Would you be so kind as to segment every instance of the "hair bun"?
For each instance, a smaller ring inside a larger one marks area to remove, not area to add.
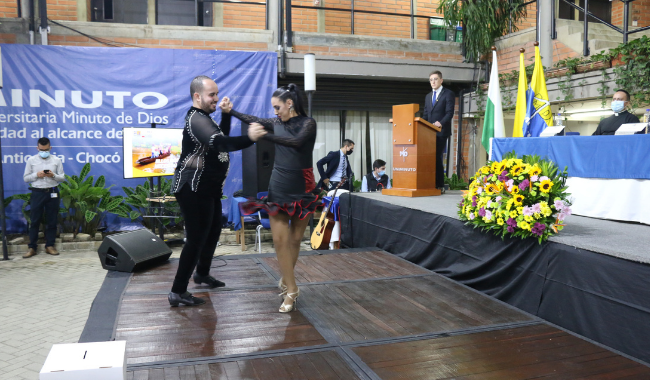
[[[292,92],[298,92],[298,86],[296,84],[292,83],[290,83],[287,87],[288,90]]]

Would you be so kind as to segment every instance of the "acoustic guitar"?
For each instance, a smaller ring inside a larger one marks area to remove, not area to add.
[[[311,237],[311,246],[313,250],[322,249],[329,249],[329,245],[333,228],[335,223],[334,216],[331,210],[338,190],[345,182],[348,179],[343,177],[337,186],[333,195],[327,207],[323,209],[323,211]]]

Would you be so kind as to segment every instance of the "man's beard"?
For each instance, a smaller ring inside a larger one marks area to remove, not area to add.
[[[211,104],[213,102],[209,101],[204,101],[202,98],[199,105],[201,109],[206,112],[208,113],[212,113],[216,111],[216,103],[215,105],[215,109],[212,109]]]

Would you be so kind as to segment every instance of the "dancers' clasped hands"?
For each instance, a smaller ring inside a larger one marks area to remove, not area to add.
[[[266,130],[264,128],[261,124],[257,123],[251,123],[248,129],[248,136],[251,140],[255,142],[267,134]],[[230,113],[233,107],[233,104],[227,96],[222,99],[219,106],[223,113]]]

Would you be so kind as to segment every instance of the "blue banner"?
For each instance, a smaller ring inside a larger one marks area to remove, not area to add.
[[[0,91],[0,136],[2,143],[2,162],[4,174],[5,197],[28,191],[28,185],[23,179],[26,160],[37,152],[37,138],[50,137],[53,154],[62,159],[65,173],[69,175],[78,174],[85,163],[91,163],[91,175],[105,175],[108,184],[115,184],[111,191],[115,195],[123,194],[121,186],[135,187],[145,179],[123,179],[122,127],[150,127],[152,122],[158,124],[157,128],[184,128],[184,116],[192,104],[189,89],[190,82],[196,75],[208,75],[219,85],[219,97],[229,96],[237,111],[262,117],[272,117],[271,96],[277,85],[277,54],[270,52],[253,52],[123,48],[66,47],[2,44],[2,63],[4,86]],[[242,188],[241,151],[230,153],[231,167],[223,192],[228,196]],[[25,232],[26,224],[21,215],[19,201],[14,201],[7,210],[9,218],[8,232]],[[129,228],[125,221],[113,220],[110,229]],[[231,135],[240,135],[240,122],[234,118]],[[229,201],[224,201],[224,215],[229,211]],[[213,116],[218,123],[221,116],[218,110]]]
[[[514,151],[518,156],[527,155],[535,155],[555,161],[562,171],[566,165],[569,177],[624,179],[650,179],[650,161],[647,157],[647,153],[650,149],[650,135],[624,135],[620,136],[567,136],[524,138],[494,138],[492,148],[492,159],[499,162],[505,154]]]

